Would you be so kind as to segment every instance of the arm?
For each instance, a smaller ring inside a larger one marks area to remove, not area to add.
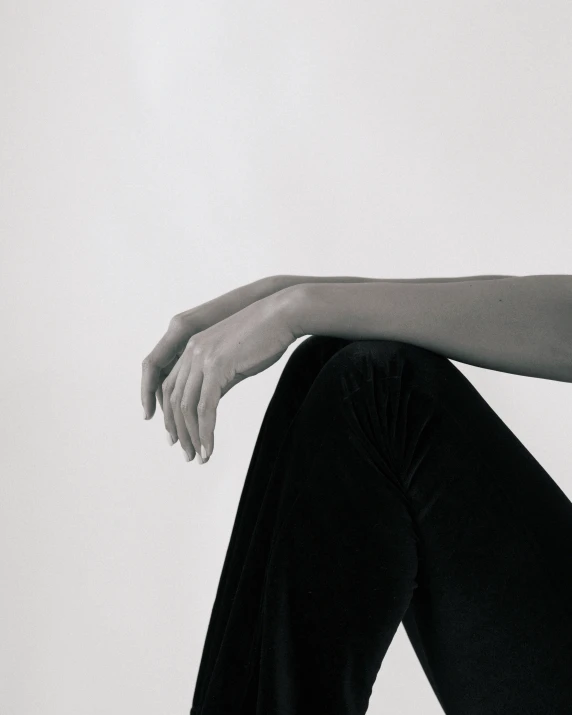
[[[376,278],[362,277],[340,276],[333,277],[329,276],[309,276],[287,275],[277,275],[269,278],[275,292],[288,287],[304,283],[367,283],[371,282],[400,283],[437,283],[499,279],[504,278],[510,278],[515,276],[495,275],[482,275],[472,276],[450,277],[410,278]]]
[[[389,339],[415,344],[455,360],[481,367],[516,374],[568,382],[572,382],[572,275],[531,275],[482,280],[473,279],[432,282],[377,281],[364,283],[302,283],[281,290],[285,315],[296,338],[307,334],[328,335],[351,339]]]
[[[220,321],[253,303],[289,287],[304,283],[358,283],[386,281],[391,282],[439,282],[469,280],[477,280],[491,278],[499,278],[503,276],[481,276],[453,278],[387,279],[352,277],[305,276],[291,275],[272,275],[254,281],[245,285],[233,289],[208,301],[183,312],[179,313],[177,317],[190,320],[197,330],[202,330]]]

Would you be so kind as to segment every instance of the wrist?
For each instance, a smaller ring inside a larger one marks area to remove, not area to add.
[[[282,320],[284,320],[295,340],[302,337],[308,333],[305,327],[304,318],[308,308],[309,303],[308,284],[300,283],[280,289],[272,296],[276,304],[276,309]]]
[[[284,289],[292,285],[287,276],[279,274],[277,275],[273,275],[263,278],[264,282],[268,289],[271,293],[275,293]]]

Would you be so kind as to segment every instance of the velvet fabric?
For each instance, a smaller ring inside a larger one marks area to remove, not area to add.
[[[401,621],[445,715],[570,715],[572,711],[572,504],[566,495],[452,361],[429,350],[403,342],[310,336],[297,346],[286,363],[264,417],[246,475],[208,627],[195,686],[191,715],[359,715],[367,711],[372,688],[391,641]]]

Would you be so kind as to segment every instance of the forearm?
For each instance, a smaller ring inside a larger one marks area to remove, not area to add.
[[[305,283],[285,289],[282,293],[286,300],[286,312],[296,338],[308,334],[336,336],[348,339],[389,339],[415,344],[460,362],[515,374],[572,382],[572,275],[539,275],[496,279],[422,283],[385,282],[349,283]]]
[[[308,283],[376,283],[380,282],[389,283],[437,283],[454,282],[498,279],[515,277],[516,276],[494,275],[484,275],[453,277],[404,278],[380,278],[364,277],[342,276],[308,276],[284,274],[273,276],[268,279],[274,287],[274,291],[281,290],[296,285]]]
[[[305,283],[350,283],[388,281],[421,282],[459,280],[466,280],[471,277],[455,278],[390,279],[335,276],[331,277],[325,276],[271,275],[254,281],[245,285],[240,286],[195,307],[183,313],[192,317],[198,327],[209,326],[220,321],[244,308],[254,302],[274,294],[286,288]],[[473,280],[492,278],[496,276],[476,276]]]

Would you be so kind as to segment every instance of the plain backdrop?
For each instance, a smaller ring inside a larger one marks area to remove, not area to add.
[[[517,275],[572,272],[572,5],[568,0],[459,3],[454,0],[353,2],[294,0],[288,2],[148,0],[1,0],[0,5],[1,446],[0,459],[0,712],[9,715],[187,715],[211,609],[243,481],[266,407],[295,342],[277,364],[231,389],[219,405],[213,457],[208,464],[185,463],[180,446],[168,447],[160,407],[152,421],[144,422],[140,400],[141,361],[161,337],[173,315],[248,282],[277,273],[405,278],[499,273]],[[572,386],[568,383],[512,375],[456,363],[568,495],[572,495],[571,452]],[[376,681],[368,712],[437,715],[442,712],[400,625]]]

